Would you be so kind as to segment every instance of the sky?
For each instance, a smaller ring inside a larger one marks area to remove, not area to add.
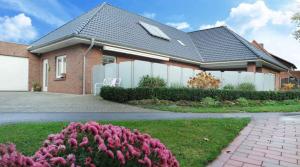
[[[300,69],[300,42],[294,39],[292,33],[296,29],[296,25],[290,19],[294,13],[300,12],[300,0],[106,0],[104,1],[112,5],[155,20],[187,32],[224,25],[230,28],[245,38],[250,41],[254,40],[264,44],[264,47],[273,54],[292,62]],[[0,0],[0,40],[12,42],[29,44],[83,13],[104,2],[103,0]]]

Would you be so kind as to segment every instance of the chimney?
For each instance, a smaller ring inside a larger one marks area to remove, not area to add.
[[[263,43],[259,43],[260,47],[264,48],[264,44]]]

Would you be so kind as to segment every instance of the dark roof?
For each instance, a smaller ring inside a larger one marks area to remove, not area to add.
[[[57,29],[32,44],[33,48],[46,44],[56,39],[57,39],[72,35],[89,38],[94,38],[98,41],[110,43],[142,50],[154,52],[195,61],[201,61],[201,58],[191,39],[188,34],[177,29],[155,21],[120,9],[105,3],[93,9],[87,13],[79,17]],[[169,36],[172,39],[166,40],[151,36],[139,23],[141,21],[156,26]],[[177,40],[181,41],[187,46],[182,46]]]
[[[142,16],[137,15],[115,7],[105,3],[104,3],[86,13],[67,23],[36,41],[31,44],[31,50],[47,45],[65,38],[73,36],[87,38],[95,38],[96,41],[108,43],[156,53],[168,55],[173,57],[200,62],[214,62],[238,60],[255,60],[259,58],[281,67],[286,68],[285,66],[274,58],[269,56],[265,53],[252,45],[246,40],[226,27],[220,27],[192,32],[186,33],[177,29]],[[170,40],[166,40],[151,36],[139,23],[141,21],[155,26],[162,30],[165,34],[171,38]],[[181,45],[177,40],[179,40],[185,44],[185,46]]]
[[[275,59],[276,58],[271,57],[259,49],[253,46],[252,44],[242,37],[225,26],[217,27],[208,29],[196,31],[188,33],[193,40],[205,63],[206,62],[214,62],[231,61],[250,60],[254,60],[259,58],[273,64],[275,64],[283,68],[287,68],[287,67]]]

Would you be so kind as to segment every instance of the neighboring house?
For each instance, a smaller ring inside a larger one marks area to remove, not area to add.
[[[292,82],[298,86],[300,85],[300,71],[295,71],[297,68],[294,64],[275,55],[271,53],[265,49],[263,44],[261,43],[256,42],[258,41],[253,40],[252,43],[255,47],[261,50],[267,54],[268,55],[274,58],[278,61],[285,65],[287,68],[288,66],[288,70],[284,71],[278,72],[271,71],[267,69],[258,69],[258,72],[268,73],[272,72],[271,73],[275,74],[276,78],[276,84],[277,88],[283,87],[282,86],[283,84]]]
[[[281,72],[288,71],[289,67],[281,61],[271,56],[254,46],[249,42],[225,26],[192,32],[187,33],[145,17],[137,15],[104,3],[99,6],[67,23],[36,41],[26,48],[22,45],[10,44],[2,43],[0,47],[4,52],[1,54],[7,57],[16,56],[27,57],[29,65],[27,70],[29,74],[28,87],[30,89],[33,81],[41,83],[43,87],[43,91],[80,94],[91,93],[93,88],[92,81],[92,67],[99,64],[118,63],[126,61],[141,60],[160,63],[201,70],[241,71],[258,72],[270,72],[277,75]],[[21,71],[8,78],[17,83]],[[10,48],[21,48],[21,53],[10,53]],[[11,65],[6,71],[13,69],[18,68],[18,65]],[[0,55],[0,64],[5,63],[6,59],[1,62],[1,56]],[[4,88],[1,87],[2,81],[0,83],[0,90]],[[23,66],[26,66],[26,62],[23,62]]]

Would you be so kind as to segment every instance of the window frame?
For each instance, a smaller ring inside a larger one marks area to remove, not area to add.
[[[115,59],[114,60],[114,62],[111,62],[114,63],[116,63],[117,59],[117,57],[115,56],[107,55],[103,55],[102,58],[102,65],[111,64],[111,63],[109,63],[104,64],[104,58],[107,57]]]
[[[65,55],[61,56],[57,56],[55,61],[56,63],[56,78],[59,79],[64,77],[63,73],[64,74],[66,74],[67,62],[67,56]],[[61,63],[62,66],[59,70],[60,65],[59,67],[59,63]],[[58,61],[61,60],[61,62]]]

